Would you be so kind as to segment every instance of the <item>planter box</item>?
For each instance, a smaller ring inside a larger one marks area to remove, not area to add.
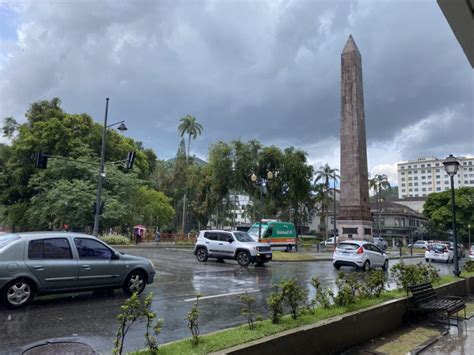
[[[403,298],[386,302],[369,308],[335,317],[310,325],[303,326],[218,352],[214,354],[254,355],[297,354],[339,353],[383,334],[399,328],[407,321],[407,298]],[[440,295],[466,296],[474,291],[474,277],[457,281],[436,288],[436,292]]]

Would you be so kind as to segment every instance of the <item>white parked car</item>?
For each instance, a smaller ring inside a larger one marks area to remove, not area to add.
[[[373,243],[365,241],[353,240],[345,241],[338,244],[333,254],[333,264],[336,269],[338,269],[342,266],[347,266],[361,268],[365,271],[372,269],[370,268],[380,267],[384,270],[387,270],[389,265],[388,257],[386,253],[380,249]]]
[[[469,260],[470,260],[474,261],[474,246],[471,246],[470,250],[469,251]]]
[[[413,248],[423,249],[427,249],[429,243],[428,242],[428,241],[421,240],[417,240],[413,245]]]
[[[432,243],[434,244],[430,244],[425,252],[425,259],[427,262],[432,261],[440,261],[448,263],[454,261],[454,251],[449,249],[447,245],[443,243]]]
[[[334,237],[332,237],[320,243],[323,244],[326,246],[333,246],[334,244]],[[336,236],[336,243],[338,239]]]

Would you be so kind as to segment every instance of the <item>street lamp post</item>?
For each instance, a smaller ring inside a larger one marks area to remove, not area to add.
[[[470,254],[471,244],[471,226],[472,225],[468,224],[468,238],[469,252]]]
[[[459,167],[459,163],[453,155],[449,155],[443,162],[445,169],[447,173],[450,177],[451,189],[452,211],[452,226],[455,246],[454,251],[455,251],[454,256],[455,265],[454,274],[458,278],[460,274],[458,255],[458,240],[456,230],[456,221],[455,200],[454,177],[457,173],[458,167]]]
[[[93,233],[94,236],[98,236],[99,231],[101,204],[102,181],[105,176],[104,172],[105,162],[106,136],[107,127],[108,128],[119,124],[118,130],[122,131],[126,131],[127,127],[125,126],[124,121],[117,122],[107,126],[108,110],[109,98],[106,98],[106,104],[104,120],[102,136],[101,151],[101,156],[100,160],[98,181],[96,195],[96,203]]]
[[[260,243],[261,235],[262,212],[262,193],[263,187],[267,185],[268,181],[272,179],[273,178],[273,174],[270,170],[269,172],[268,170],[266,179],[264,178],[259,178],[258,179],[254,172],[251,176],[251,181],[256,184],[259,188],[259,227],[258,240]]]
[[[338,233],[337,229],[336,218],[336,173],[334,170],[334,174],[333,179],[334,179],[333,186],[333,219],[334,239],[334,249],[336,248],[337,242]]]

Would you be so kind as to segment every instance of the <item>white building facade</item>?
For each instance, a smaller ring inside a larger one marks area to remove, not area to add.
[[[446,191],[450,189],[450,179],[445,170],[443,163],[443,159],[438,159],[434,157],[429,157],[425,158],[420,158],[416,160],[400,163],[398,163],[398,196],[400,199],[410,197],[425,197],[430,193]],[[454,188],[467,187],[474,187],[474,157],[456,157],[460,164],[458,172],[454,179]]]

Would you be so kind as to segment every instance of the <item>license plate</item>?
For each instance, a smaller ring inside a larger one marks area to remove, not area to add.
[[[271,255],[267,254],[266,257],[267,258],[271,258]]]

